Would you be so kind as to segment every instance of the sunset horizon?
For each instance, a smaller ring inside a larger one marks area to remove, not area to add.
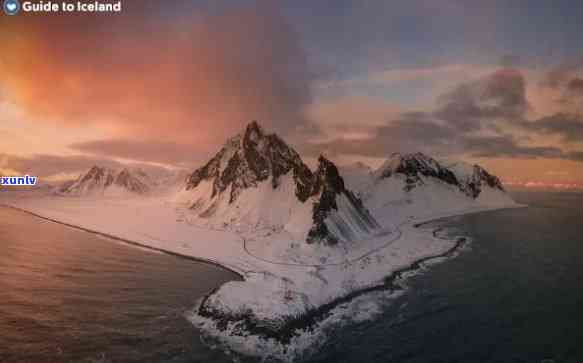
[[[575,44],[579,26],[566,1],[536,8],[521,4],[510,7],[501,2],[471,5],[449,1],[435,2],[355,4],[348,1],[329,8],[322,4],[309,9],[296,2],[255,1],[230,7],[224,2],[178,1],[168,8],[157,2],[125,3],[122,12],[113,14],[24,14],[0,17],[0,105],[1,121],[0,174],[38,173],[41,180],[53,182],[73,178],[94,165],[139,164],[194,171],[251,120],[256,120],[288,141],[312,166],[321,152],[339,164],[360,161],[377,168],[393,152],[423,152],[438,158],[455,158],[483,165],[508,182],[555,184],[583,184],[583,56]]]

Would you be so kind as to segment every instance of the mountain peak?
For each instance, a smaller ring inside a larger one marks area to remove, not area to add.
[[[84,182],[90,180],[97,180],[98,182],[102,179],[107,179],[106,183],[111,183],[113,179],[113,171],[106,168],[95,165],[92,167],[83,176],[82,174],[81,181]]]
[[[297,152],[290,147],[276,134],[267,134],[256,121],[252,121],[247,126],[242,136],[230,139],[220,151],[204,166],[194,171],[188,180],[186,190],[194,189],[204,180],[211,182],[212,186],[212,197],[230,188],[229,202],[234,202],[240,192],[251,187],[256,187],[258,183],[266,180],[271,177],[271,182],[274,189],[279,186],[280,178],[291,170],[297,185],[296,194],[300,200],[305,201],[309,196],[309,188],[312,174],[308,167],[304,164]]]
[[[442,164],[433,158],[420,152],[404,154],[395,153],[391,154],[385,163],[375,172],[374,176],[377,181],[391,177],[394,175],[400,175],[405,177],[405,185],[404,190],[408,192],[417,186],[425,183],[428,178],[432,178],[456,187],[469,196],[475,199],[480,195],[483,186],[504,191],[502,184],[496,176],[489,174],[482,166],[460,162],[451,163],[446,162]]]
[[[333,191],[338,193],[345,189],[344,181],[339,172],[335,164],[322,155],[320,155],[318,159],[318,167],[316,173],[317,178],[319,183],[327,186]]]
[[[103,170],[105,169],[96,165],[93,165],[89,170],[89,172],[96,172],[102,170]]]
[[[422,177],[431,177],[439,179],[448,184],[459,186],[459,183],[454,173],[440,164],[437,160],[420,152],[405,154],[392,153],[385,163],[377,170],[376,175],[377,180],[388,178],[395,174],[400,174],[406,176],[406,183],[405,190],[409,191],[417,185],[423,184]]]
[[[121,187],[118,191],[126,191],[139,194],[145,194],[151,189],[148,180],[148,176],[143,172],[135,172],[131,169],[126,167],[118,171],[105,167],[94,165],[87,172],[83,174],[76,180],[61,187],[60,193],[70,195],[84,196],[85,195],[104,195],[112,192],[113,186]]]
[[[105,174],[108,170],[107,168],[94,165],[88,170],[87,174],[90,175],[96,175]]]
[[[128,168],[124,168],[116,175],[114,183],[118,186],[124,188],[129,191],[134,193],[143,194],[147,193],[150,189],[147,183],[142,180],[145,175],[138,172],[140,171],[133,171]]]
[[[320,168],[321,167],[325,168],[335,166],[333,163],[322,154],[320,154],[318,158],[318,163],[319,163],[318,167]]]
[[[456,174],[464,191],[470,196],[476,198],[481,194],[483,186],[485,186],[505,192],[504,188],[499,178],[491,174],[482,167],[476,164],[469,164],[461,162],[456,164],[452,165],[452,169]]]
[[[256,120],[252,120],[246,127],[244,135],[245,135],[245,139],[254,140],[265,137],[265,132],[263,129]]]

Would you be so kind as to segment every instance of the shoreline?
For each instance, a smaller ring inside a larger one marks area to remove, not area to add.
[[[204,305],[210,296],[218,290],[218,287],[214,289],[204,296],[196,309],[197,313],[203,317],[212,319],[216,322],[218,327],[226,327],[230,323],[238,322],[243,323],[246,331],[264,338],[273,339],[282,344],[289,344],[292,338],[298,335],[296,332],[301,331],[312,331],[316,324],[326,319],[333,310],[340,305],[351,301],[359,297],[375,291],[388,291],[391,293],[404,289],[396,282],[403,278],[404,273],[416,271],[422,268],[422,264],[431,260],[440,258],[449,257],[467,243],[468,237],[458,237],[454,245],[443,252],[438,254],[424,257],[414,261],[408,265],[397,269],[383,279],[383,283],[356,290],[348,294],[308,311],[301,316],[287,320],[281,328],[277,329],[271,329],[266,325],[248,315],[242,316],[217,316]],[[441,217],[423,222],[413,225],[414,228],[443,219],[451,218],[460,215],[452,215],[454,216]],[[436,235],[444,227],[438,227],[431,232],[435,238],[441,238]]]
[[[131,246],[143,248],[147,250],[158,252],[171,256],[192,261],[211,265],[234,274],[243,281],[244,279],[244,273],[236,270],[230,267],[215,261],[208,259],[192,256],[171,251],[137,242],[102,232],[100,232],[61,221],[47,217],[38,214],[15,206],[4,204],[0,204],[0,208],[5,208],[14,210],[40,219],[58,224],[74,229],[110,239]]]
[[[273,322],[258,319],[251,314],[236,315],[224,314],[204,305],[212,295],[219,290],[222,285],[218,286],[207,293],[194,308],[199,316],[214,321],[218,329],[222,331],[226,330],[230,323],[239,323],[242,327],[243,333],[252,333],[262,338],[273,339],[277,342],[283,344],[289,343],[294,336],[300,335],[302,331],[312,331],[316,324],[324,320],[338,306],[368,293],[376,291],[388,291],[395,292],[403,289],[397,282],[405,273],[415,271],[421,268],[423,263],[433,259],[448,257],[464,245],[467,241],[467,237],[459,237],[454,245],[443,252],[420,258],[404,266],[398,268],[383,278],[381,283],[355,290],[324,304],[318,306],[296,316],[281,316],[282,325]],[[132,246],[143,248],[196,262],[209,264],[234,274],[242,281],[246,281],[245,271],[241,271],[216,261],[175,252],[101,232],[64,222],[35,213],[22,208],[6,204],[0,204],[0,206],[11,209],[48,221],[107,238]],[[402,223],[400,227],[408,224],[415,229],[427,224],[441,220],[463,215],[513,208],[524,207],[518,204],[513,206],[471,209],[454,211],[440,216],[427,217],[428,219],[417,222]],[[443,228],[439,227],[431,231],[434,238],[439,238],[436,234]]]
[[[241,323],[245,329],[244,333],[251,333],[261,338],[272,339],[283,345],[288,345],[293,337],[300,335],[299,331],[312,331],[316,324],[324,320],[331,314],[333,309],[342,304],[347,303],[359,297],[375,291],[388,291],[392,293],[404,289],[396,282],[403,278],[403,274],[419,270],[423,264],[431,260],[450,257],[468,242],[468,236],[456,238],[454,245],[442,252],[434,255],[422,257],[405,266],[400,267],[384,277],[382,283],[358,289],[308,311],[300,316],[284,319],[284,324],[278,329],[272,329],[263,321],[256,319],[250,314],[234,316],[230,316],[215,312],[204,306],[207,301],[220,287],[213,289],[200,300],[198,305],[194,310],[203,318],[213,320],[220,331],[225,331],[230,323]],[[523,208],[529,206],[516,203],[515,205],[496,207],[491,207],[456,211],[439,216],[429,217],[411,225],[415,229],[427,224],[456,217],[472,214],[498,211],[506,209]],[[434,238],[444,239],[437,235],[444,227],[437,227],[430,232]]]

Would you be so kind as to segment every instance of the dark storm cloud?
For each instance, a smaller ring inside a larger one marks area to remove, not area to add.
[[[422,119],[406,117],[378,128],[371,138],[353,140],[340,138],[322,143],[311,144],[304,151],[314,155],[322,151],[333,154],[352,154],[373,157],[385,157],[394,151],[405,152],[414,152],[419,151],[439,155],[458,153],[473,157],[482,157],[495,158],[499,157],[522,158],[564,158],[576,160],[582,160],[576,154],[563,152],[560,148],[554,147],[523,146],[511,135],[478,136],[466,134],[446,125],[441,125],[429,119]]]
[[[351,154],[372,157],[384,157],[395,151],[406,152],[422,151],[426,152],[438,150],[442,152],[451,151],[455,148],[458,132],[449,126],[440,124],[434,120],[430,114],[422,112],[410,112],[402,115],[400,119],[394,120],[372,130],[370,138],[362,139],[338,138],[324,142],[302,144],[301,151],[313,157],[321,152],[332,154]]]
[[[209,156],[207,151],[200,148],[195,145],[183,145],[169,142],[147,141],[142,141],[116,139],[112,140],[101,140],[71,144],[69,147],[74,150],[103,157],[114,158],[122,158],[147,162],[153,162],[189,166],[195,165]]]
[[[573,74],[583,67],[583,57],[580,57],[564,62],[550,70],[546,75],[542,85],[547,87],[556,88],[561,87],[570,80]]]
[[[520,146],[512,136],[506,135],[501,136],[472,136],[464,137],[464,149],[470,156],[477,157],[497,158],[498,157],[525,158],[556,158],[564,156],[560,148],[552,147],[542,147]]]
[[[533,121],[525,121],[521,122],[522,127],[526,130],[537,133],[548,135],[552,134],[561,136],[566,142],[579,142],[583,141],[583,119],[580,115],[563,113],[560,113],[549,116]]]
[[[557,91],[561,94],[554,100],[558,106],[559,105],[572,112],[583,106],[583,78],[581,78],[581,70],[583,70],[583,57],[578,57],[562,63],[547,72],[544,79],[540,84],[543,87],[547,87]]]
[[[568,92],[574,95],[583,96],[583,78],[572,78],[567,84],[567,88]]]
[[[474,131],[481,129],[485,123],[501,118],[507,118],[522,117],[528,108],[528,103],[526,99],[526,90],[524,78],[520,72],[514,69],[506,68],[498,71],[489,76],[477,81],[461,84],[451,91],[439,97],[439,108],[435,111],[434,116],[447,122],[463,132]]]
[[[583,151],[574,151],[566,154],[567,158],[574,161],[578,161],[583,162]]]
[[[463,154],[475,157],[549,158],[561,158],[581,161],[581,154],[576,152],[563,152],[560,147],[537,146],[526,146],[523,141],[532,140],[532,136],[561,135],[566,142],[577,142],[583,140],[583,121],[579,116],[562,113],[532,121],[526,119],[525,114],[529,107],[526,97],[526,87],[524,78],[519,71],[512,69],[503,69],[476,81],[463,83],[441,96],[438,109],[433,112],[408,112],[400,117],[370,131],[371,138],[338,138],[324,142],[308,144],[304,146],[304,151],[312,155],[316,154],[322,150],[336,154],[353,154],[374,157],[384,157],[394,151],[410,152],[419,151],[440,155],[449,154]],[[502,132],[509,125],[527,132],[528,136],[516,137]]]

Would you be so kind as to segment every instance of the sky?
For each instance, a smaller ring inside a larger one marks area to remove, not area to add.
[[[322,153],[341,164],[362,161],[376,167],[393,152],[425,152],[437,158],[460,159],[481,164],[508,182],[583,183],[583,21],[583,1],[512,0],[304,1],[224,1],[125,1],[120,14],[0,14],[0,174],[32,174],[48,180],[72,178],[93,165],[116,166],[126,164],[194,170],[219,150],[225,140],[254,120],[285,138],[309,163]]]

